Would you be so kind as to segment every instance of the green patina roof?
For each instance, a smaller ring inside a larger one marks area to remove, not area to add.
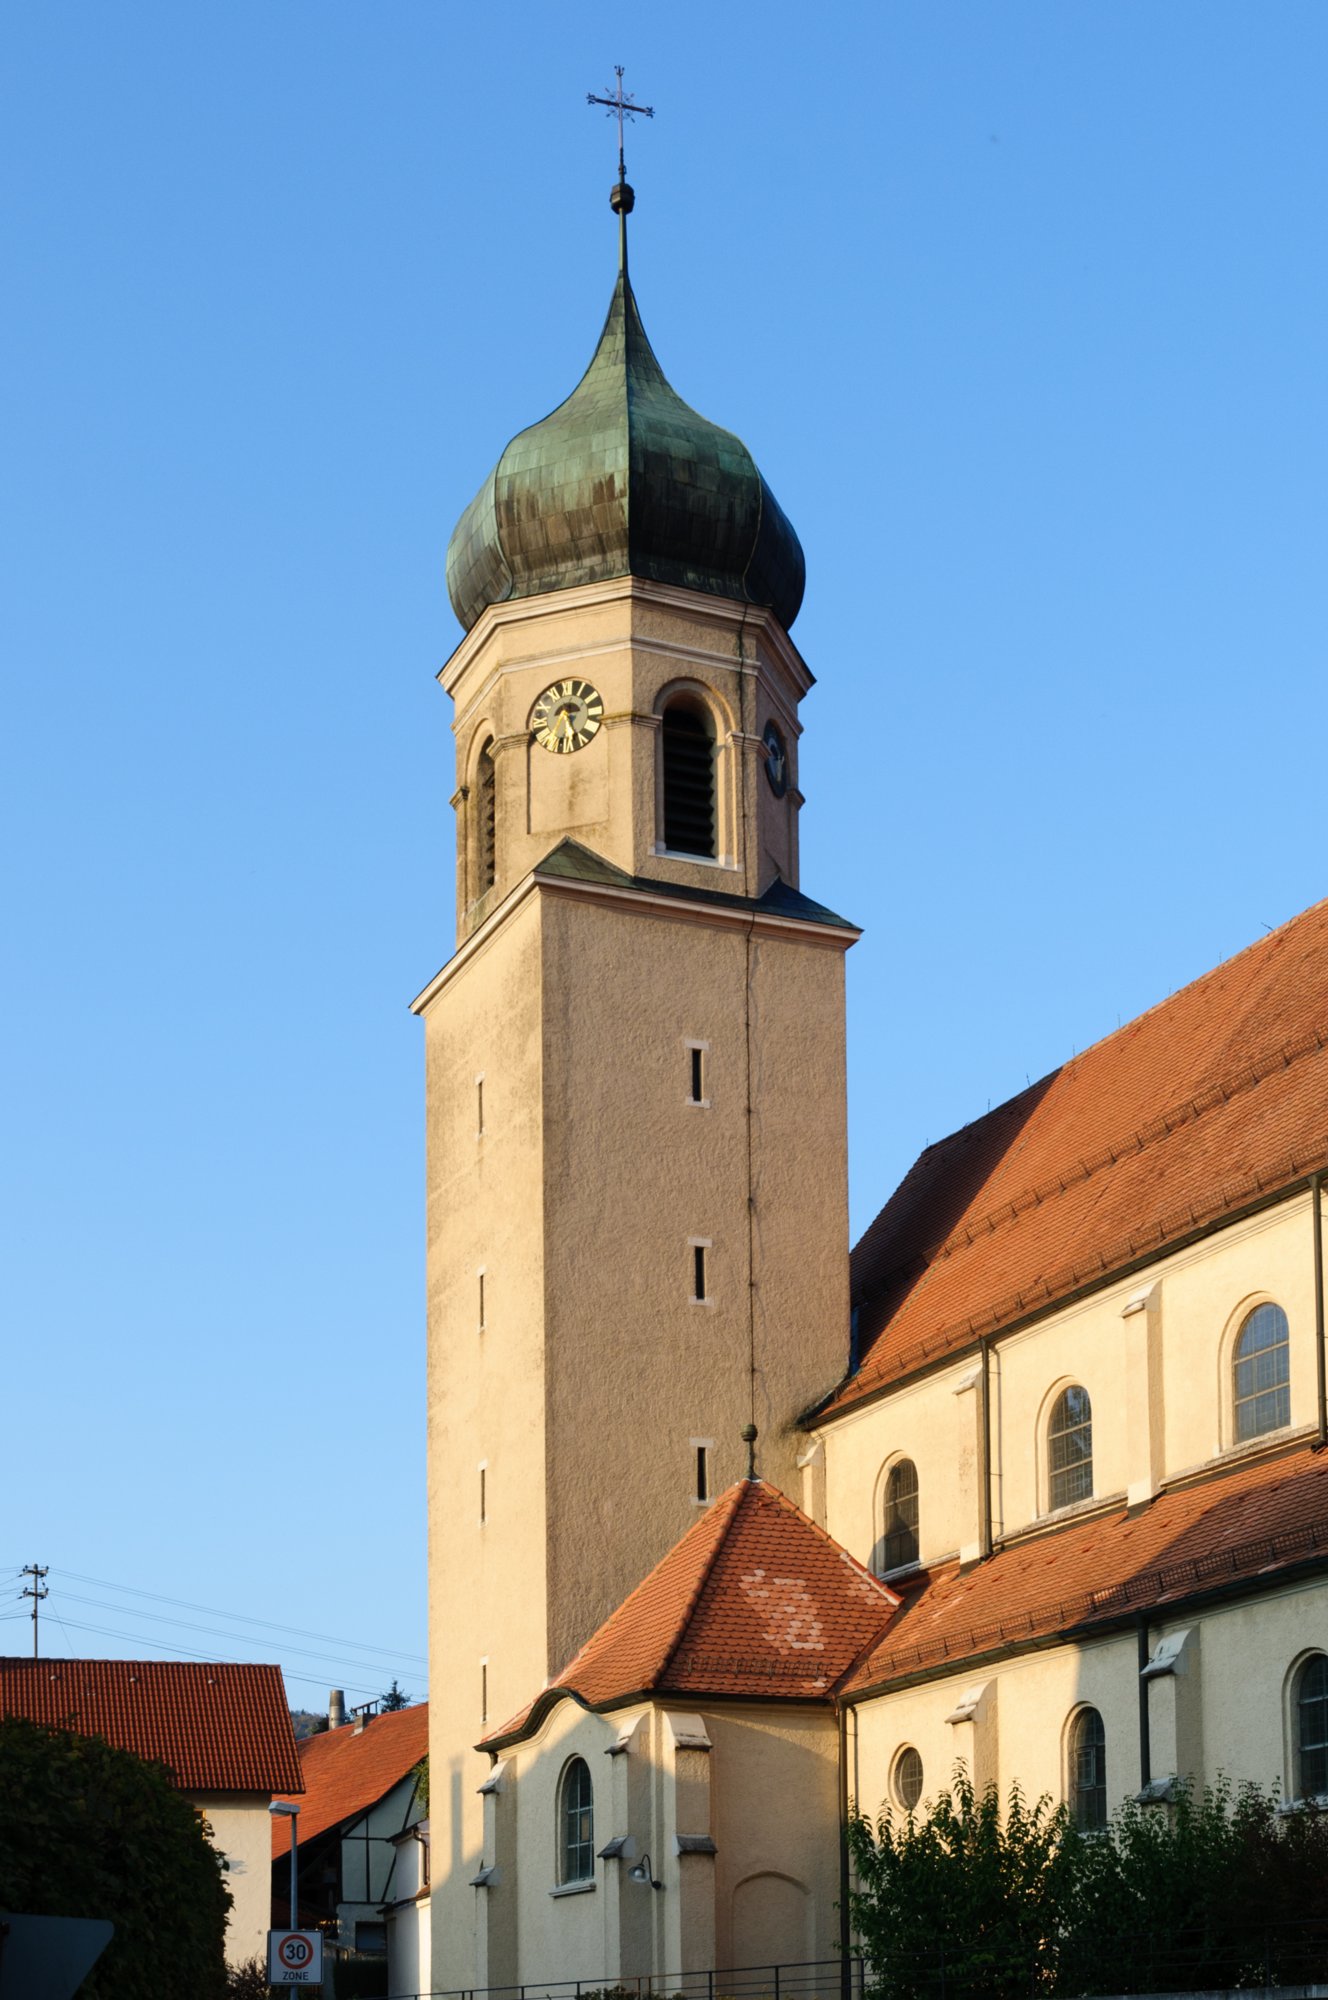
[[[670,387],[647,339],[623,258],[598,348],[578,387],[548,418],[516,435],[462,516],[447,551],[447,579],[452,605],[467,630],[489,604],[629,574],[771,608],[787,630],[798,613],[806,580],[803,553],[795,532],[741,439],[695,413]]]
[[[683,901],[791,918],[857,933],[856,925],[777,878],[758,899],[730,892],[707,890],[661,879],[633,876],[569,836],[564,838],[535,866],[534,875],[604,885],[674,898]]]

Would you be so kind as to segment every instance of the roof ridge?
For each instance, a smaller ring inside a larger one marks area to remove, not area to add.
[[[967,1132],[983,1127],[1016,1104],[1031,1091],[1081,1065],[1090,1056],[1139,1027],[1144,1021],[1237,964],[1242,959],[1258,951],[1271,948],[1272,942],[1318,912],[1328,913],[1328,895],[1298,912],[1270,931],[1200,973],[1051,1069],[1035,1082],[1016,1092],[988,1111],[977,1115],[923,1147],[909,1173],[921,1162]],[[863,1240],[873,1225],[869,1224],[859,1241]]]
[[[984,1232],[989,1234],[1026,1211],[1067,1192],[1123,1158],[1135,1156],[1172,1135],[1278,1071],[1325,1049],[1325,1035],[1315,1028],[1260,1054],[1233,1071],[1204,1082],[1185,1098],[1177,1100],[1126,1139],[1101,1148],[1055,1178],[1026,1187],[977,1220],[966,1221],[938,1244],[914,1253],[909,1264],[921,1256],[929,1265],[960,1247],[968,1247]]]
[[[716,1510],[732,1496],[729,1512],[703,1563],[698,1577],[680,1615],[675,1632],[666,1647],[655,1677],[656,1687],[664,1680],[678,1652],[689,1625],[712,1574],[720,1551],[726,1542],[741,1509],[748,1485],[761,1483],[743,1480],[738,1482],[716,1501]]]
[[[1296,1177],[1328,1164],[1328,1134],[1326,1130],[1306,1149],[1283,1156],[1273,1172],[1254,1173],[1235,1183],[1222,1183],[1217,1199],[1198,1199],[1167,1215],[1146,1231],[1124,1237],[1100,1250],[1087,1263],[1062,1266],[1041,1277],[1035,1286],[999,1298],[984,1313],[948,1323],[935,1334],[915,1342],[897,1356],[892,1370],[867,1384],[871,1391],[904,1378],[914,1367],[943,1354],[962,1351],[964,1344],[998,1328],[1020,1313],[1054,1304],[1071,1294],[1076,1286],[1099,1278],[1106,1280],[1136,1258],[1159,1252],[1184,1234],[1187,1226],[1197,1230],[1240,1207],[1242,1200],[1289,1191]],[[849,1392],[855,1377],[828,1397],[846,1408],[855,1400]]]
[[[1254,952],[1270,949],[1274,941],[1318,911],[1328,912],[1328,895],[1319,899],[1227,957],[1223,958],[1135,1015],[1070,1058],[1063,1068],[1079,1062],[1105,1044],[1130,1031],[1152,1015],[1194,989],[1203,985]]]

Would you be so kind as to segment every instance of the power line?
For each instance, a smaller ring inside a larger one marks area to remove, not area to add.
[[[79,1582],[113,1590],[228,1620],[233,1623],[248,1624],[274,1631],[310,1638],[354,1651],[379,1654],[385,1649],[367,1647],[365,1643],[236,1613],[109,1581],[62,1569],[59,1574]],[[396,1658],[420,1667],[428,1665],[425,1656],[392,1649]]]
[[[88,1598],[79,1593],[61,1589],[59,1593],[60,1600],[110,1611],[115,1614],[132,1616],[222,1638],[230,1643],[245,1635],[228,1632],[165,1614]],[[349,1661],[317,1652],[310,1648],[283,1644],[280,1648],[283,1654],[292,1653],[309,1659],[320,1660],[339,1669],[349,1668],[353,1671],[380,1670],[384,1673],[401,1672],[399,1657],[397,1664],[382,1659]]]
[[[252,1663],[197,1652],[154,1639],[147,1639],[147,1643],[162,1651],[210,1664],[225,1664],[246,1665]],[[137,1644],[144,1643],[144,1635],[125,1633],[71,1619],[60,1623],[74,1630],[88,1632]],[[325,1683],[325,1677],[295,1673],[285,1674],[283,1668],[283,1678],[322,1687]],[[365,1694],[376,1700],[381,1691],[348,1684],[347,1691]]]

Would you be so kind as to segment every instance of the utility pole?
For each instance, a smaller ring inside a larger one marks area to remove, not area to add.
[[[23,1566],[21,1573],[32,1578],[32,1583],[24,1587],[19,1596],[33,1599],[31,1616],[33,1629],[33,1658],[38,1659],[38,1609],[40,1601],[46,1598],[49,1592],[44,1580],[49,1572],[49,1566],[31,1565]]]

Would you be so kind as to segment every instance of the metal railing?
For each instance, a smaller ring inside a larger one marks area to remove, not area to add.
[[[576,1981],[535,1982],[491,1988],[392,1990],[385,2000],[866,2000],[870,1990],[865,1962],[860,1958],[836,1960],[644,1975],[628,1978],[589,1978]]]
[[[861,1957],[631,1977],[551,1981],[478,1989],[392,1989],[386,2000],[1086,2000],[1086,1996],[1173,1996],[1200,1992],[1250,2000],[1255,1992],[1297,1992],[1328,1997],[1328,1916],[1266,1925],[1199,1925],[1166,1933],[1104,1936],[1090,1961],[1078,1947],[1052,1939],[1017,1946],[974,1939],[913,1952],[893,1950],[876,1965]]]

